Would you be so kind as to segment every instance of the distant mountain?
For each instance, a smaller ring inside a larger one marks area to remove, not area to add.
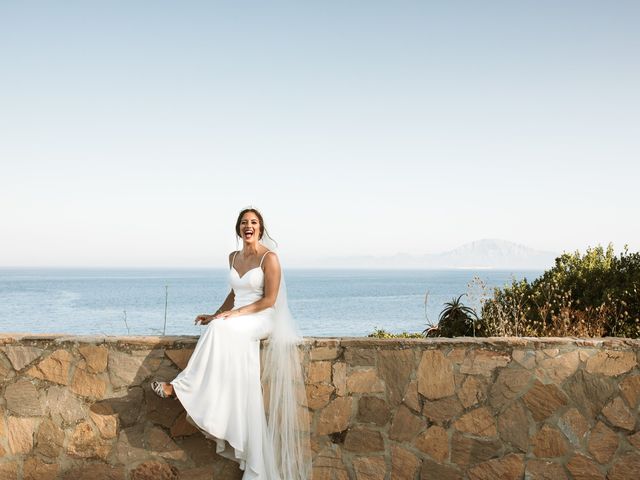
[[[540,270],[550,268],[558,254],[551,252],[539,251],[510,241],[495,239],[482,239],[465,244],[453,250],[435,254],[413,255],[400,253],[390,256],[373,256],[367,255],[357,256],[331,257],[319,259],[310,266],[336,268],[406,268],[429,269],[517,269],[521,270],[530,269]]]
[[[451,268],[492,268],[497,269],[508,268],[531,269],[545,269],[553,266],[555,258],[559,255],[555,253],[540,251],[515,243],[504,240],[494,239],[483,239],[465,244],[453,250],[432,256],[433,263],[442,266],[447,266]]]

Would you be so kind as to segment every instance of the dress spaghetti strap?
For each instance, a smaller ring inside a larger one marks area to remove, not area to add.
[[[262,264],[263,261],[266,255],[272,251],[270,250],[269,250],[262,256],[259,267],[261,268]]]

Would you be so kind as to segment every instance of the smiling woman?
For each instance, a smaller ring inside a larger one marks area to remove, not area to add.
[[[229,282],[231,290],[220,308],[214,315],[200,314],[195,321],[208,327],[199,339],[185,369],[169,383],[154,380],[151,387],[160,397],[176,397],[185,408],[188,420],[207,437],[215,441],[217,453],[238,462],[244,472],[243,479],[282,480],[301,480],[310,478],[311,460],[308,413],[298,400],[305,400],[304,382],[297,345],[303,340],[297,333],[289,310],[278,256],[273,250],[276,245],[266,231],[262,216],[255,208],[240,211],[236,225],[236,235],[243,239],[243,249],[229,254]],[[260,377],[260,340],[268,338],[263,378]],[[261,383],[269,385],[269,418],[267,422]]]
[[[250,239],[255,232],[255,228],[261,230],[263,222],[261,215],[256,211],[248,211],[239,219],[239,223],[236,224],[236,231],[240,237],[240,230],[245,239]],[[260,231],[260,236],[262,236],[262,231]]]

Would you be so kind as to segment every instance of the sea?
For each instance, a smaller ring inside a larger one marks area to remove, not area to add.
[[[78,335],[200,335],[206,327],[193,325],[198,314],[215,312],[230,292],[227,269],[139,269],[75,268],[0,268],[0,333],[62,333]],[[542,271],[475,270],[303,269],[290,268],[285,273],[289,306],[302,334],[307,337],[367,336],[379,328],[392,333],[421,332],[429,325],[436,324],[444,303],[464,294],[461,302],[477,308],[482,296],[490,295],[494,287],[500,287],[525,278],[531,281],[540,275]]]

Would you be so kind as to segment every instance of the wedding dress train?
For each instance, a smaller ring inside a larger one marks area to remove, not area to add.
[[[244,473],[242,480],[274,480],[278,476],[274,464],[273,446],[268,438],[261,380],[260,353],[260,340],[269,336],[273,328],[273,306],[258,312],[225,319],[212,320],[198,340],[192,355],[185,369],[170,382],[178,398],[186,410],[187,420],[198,428],[206,437],[215,441],[218,454],[237,462]],[[268,252],[260,260],[260,265],[240,276],[233,265],[235,256],[229,274],[229,282],[235,294],[234,309],[257,301],[263,296],[264,282],[263,261]]]

